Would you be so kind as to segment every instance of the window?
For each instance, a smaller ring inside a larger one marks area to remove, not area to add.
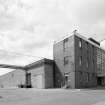
[[[94,56],[94,46],[92,44],[92,50]]]
[[[86,73],[86,82],[90,81],[89,80],[89,73]]]
[[[94,50],[95,50],[93,45],[92,48],[92,55],[94,60]]]
[[[82,63],[82,56],[80,56],[79,59],[79,64],[81,67]]]
[[[82,46],[82,40],[80,38],[79,43],[79,48],[83,47]]]
[[[89,65],[88,59],[87,58],[86,66],[88,69]]]
[[[65,52],[65,49],[69,46],[68,42],[68,38],[66,38],[66,40],[65,38],[63,42],[64,50]]]
[[[89,80],[90,82],[92,78],[92,74],[90,72],[89,76]]]
[[[65,57],[64,58],[64,65],[67,65],[69,62],[69,57],[67,56]]]
[[[82,82],[83,73],[80,71],[80,82]]]
[[[94,57],[93,59],[93,66],[94,64]]]
[[[95,66],[95,64],[94,57],[92,61],[93,61],[93,70]]]
[[[86,50],[88,51],[89,50],[88,47],[88,45],[89,47],[88,42],[86,42]]]

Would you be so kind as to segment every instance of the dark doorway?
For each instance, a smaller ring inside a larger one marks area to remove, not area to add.
[[[26,76],[26,86],[27,88],[31,88],[32,87],[31,84],[31,73],[27,73]]]
[[[102,84],[102,77],[98,77],[97,79],[97,83],[100,87]]]
[[[68,76],[65,76],[65,87],[68,88]]]

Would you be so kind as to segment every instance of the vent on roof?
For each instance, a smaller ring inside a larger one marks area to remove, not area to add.
[[[98,45],[99,47],[100,45],[100,43],[94,39],[93,38],[89,38],[87,39],[94,43]]]

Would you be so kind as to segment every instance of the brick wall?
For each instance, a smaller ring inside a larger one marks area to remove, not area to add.
[[[96,50],[95,46],[94,46],[88,42],[76,36],[75,37],[75,72],[76,70],[75,76],[75,80],[76,88],[79,88],[92,87],[97,85],[96,74],[97,67],[96,60]],[[79,43],[81,40],[81,46],[80,48]],[[81,64],[79,63],[81,62]],[[81,58],[81,61],[80,60]]]

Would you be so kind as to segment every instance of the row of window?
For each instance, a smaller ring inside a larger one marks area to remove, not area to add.
[[[69,42],[69,38],[67,38],[63,40],[63,46],[64,50],[69,47],[69,43],[67,42]],[[79,40],[78,44],[79,48],[82,48],[82,39],[80,37]],[[88,46],[89,46],[87,41],[86,44],[86,48],[88,51]],[[92,44],[92,49],[94,49],[94,46]],[[94,53],[94,50],[93,51]]]
[[[79,66],[82,66],[82,56],[80,56],[79,59]],[[90,63],[87,57],[86,62],[86,67],[88,68],[89,67],[89,63]],[[93,63],[94,66],[95,61],[94,60],[94,58],[91,63]]]
[[[89,66],[89,61],[88,56],[89,52],[88,45],[89,47],[88,42],[86,42],[86,48],[87,52],[86,65],[87,69]],[[79,42],[78,44],[80,49],[82,48],[82,39],[80,37]],[[79,59],[79,64],[81,67],[82,63],[82,56],[80,56]],[[93,61],[92,59],[94,65],[94,46],[92,46],[92,47],[93,52],[92,50],[93,54],[92,52],[93,57]]]
[[[65,56],[67,57],[64,57],[64,65],[70,64],[69,63],[69,56]],[[80,56],[79,59],[79,66],[82,66],[82,56]],[[87,69],[89,66],[89,60],[87,58],[86,65]],[[94,61],[93,59],[93,63],[94,65]]]
[[[69,63],[69,56],[65,56],[67,57],[64,57],[64,65],[70,64]],[[79,59],[79,66],[82,66],[82,56],[80,56]],[[89,66],[89,61],[87,59],[86,64],[87,69]],[[94,61],[93,59],[93,63],[94,65]]]
[[[66,40],[65,38],[63,42],[64,50],[65,52],[65,49],[69,47],[68,39],[69,40],[67,37]],[[67,65],[69,62],[69,57],[67,56],[65,57],[64,58],[64,65]],[[82,49],[82,39],[80,38],[78,44],[80,49],[81,47]],[[79,64],[81,67],[82,63],[82,56],[80,56],[79,59]],[[86,65],[87,69],[89,66],[89,62],[87,57]],[[87,47],[86,45],[87,51],[87,55],[88,53],[88,42],[86,42]],[[94,54],[94,45],[93,47],[93,56]],[[93,59],[93,65],[94,63],[94,57]]]
[[[102,74],[104,72],[101,72],[105,70],[105,51],[102,50],[97,48],[97,64],[98,72],[99,70]]]
[[[86,82],[92,81],[90,80],[95,77],[95,74],[93,73],[83,72],[79,72],[80,76],[79,74],[80,79],[79,79],[81,83],[83,80],[84,78]]]
[[[68,44],[69,39],[67,37],[65,40],[64,38],[63,44],[64,52],[65,50],[65,49],[69,47],[69,42]],[[82,48],[82,40],[80,38],[79,43],[79,48]]]

